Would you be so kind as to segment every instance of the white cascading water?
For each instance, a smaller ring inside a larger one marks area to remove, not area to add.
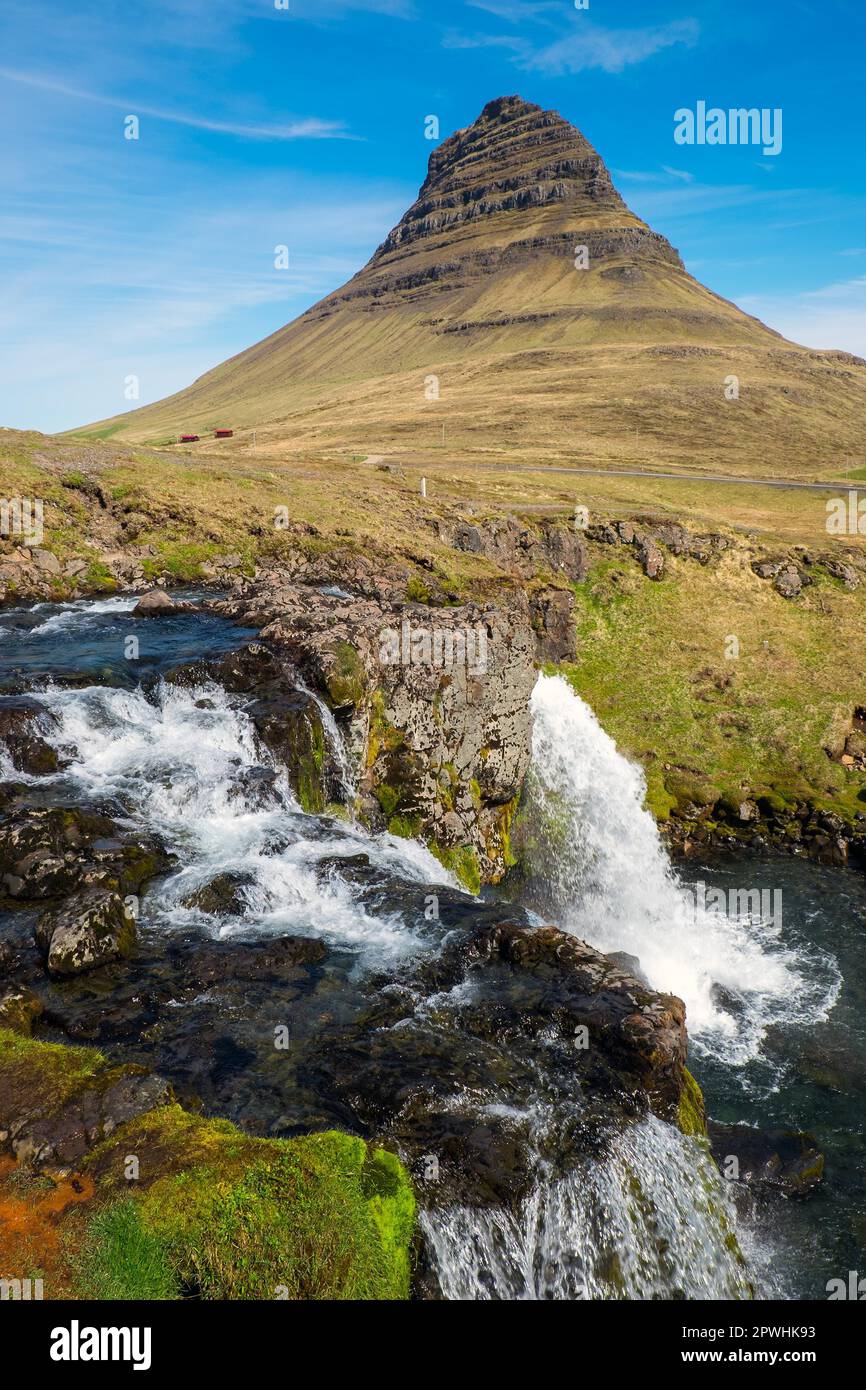
[[[135,595],[131,597],[116,597],[99,600],[77,600],[61,605],[47,603],[34,605],[31,611],[36,612],[49,606],[53,611],[50,616],[31,630],[31,637],[55,635],[77,629],[86,628],[93,616],[115,613],[119,614],[131,612],[139,601]]]
[[[616,1137],[606,1158],[590,1161],[568,1176],[551,1181],[539,1180],[518,1211],[458,1207],[422,1212],[421,1219],[444,1297],[457,1300],[728,1299],[748,1298],[752,1292],[744,1266],[732,1244],[733,1216],[721,1177],[703,1146],[652,1115]]]
[[[286,778],[258,739],[250,719],[221,687],[211,684],[191,689],[161,685],[155,704],[140,692],[101,687],[50,690],[50,702],[59,724],[47,737],[74,762],[66,770],[84,796],[98,803],[117,796],[129,808],[134,823],[162,838],[183,864],[147,901],[148,925],[170,929],[195,922],[224,936],[267,932],[315,935],[363,955],[371,964],[418,950],[421,943],[399,915],[372,915],[366,912],[348,883],[338,875],[316,873],[320,860],[366,853],[372,863],[420,883],[449,881],[449,875],[422,845],[387,835],[375,837],[336,822],[329,836],[326,822],[315,822],[301,812]],[[243,876],[244,913],[215,919],[183,905],[183,899],[227,871]],[[267,796],[245,787],[243,774],[263,766],[279,773]]]
[[[326,701],[317,693],[309,688],[300,677],[296,677],[297,688],[310,696],[318,708],[329,749],[336,765],[341,789],[347,806],[351,809],[355,799],[355,776],[342,735],[332,711]]]
[[[621,755],[592,712],[562,677],[539,676],[532,698],[533,729],[532,762],[527,790],[530,817],[539,836],[538,857],[545,902],[558,924],[605,952],[624,951],[638,957],[644,973],[654,988],[675,994],[685,1000],[690,1037],[699,1049],[730,1065],[742,1065],[757,1056],[767,1027],[774,1022],[804,1022],[826,1017],[837,996],[840,979],[832,961],[815,953],[808,958],[783,944],[779,923],[715,912],[699,905],[673,871],[651,814],[643,806],[645,787],[642,771]],[[736,1002],[736,1011],[728,1012],[719,1001],[715,985]]]

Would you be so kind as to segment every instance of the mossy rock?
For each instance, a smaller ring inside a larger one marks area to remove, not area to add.
[[[325,677],[327,689],[331,704],[335,708],[344,708],[361,704],[367,692],[367,677],[363,662],[356,648],[346,641],[341,639],[335,642],[333,649],[333,660]]]
[[[677,1124],[682,1133],[691,1137],[706,1138],[707,1134],[705,1102],[700,1086],[687,1068],[683,1068],[684,1083],[677,1107]]]
[[[253,719],[260,737],[284,766],[291,786],[303,810],[311,814],[321,813],[327,803],[325,780],[326,738],[320,710],[314,698],[306,692],[294,691],[280,701],[260,701],[253,711]]]
[[[659,777],[648,777],[645,798],[645,807],[659,824],[669,821],[672,811],[677,807],[677,800],[670,792]]]
[[[428,585],[418,575],[414,575],[409,578],[406,587],[406,601],[424,604],[429,604],[431,595]]]
[[[16,1124],[16,1116],[59,1116],[64,1135],[113,1103],[111,1122],[100,1125],[100,1141],[75,1160],[89,1198],[59,1216],[59,1250],[67,1252],[64,1282],[78,1298],[119,1299],[400,1299],[408,1297],[415,1204],[409,1177],[395,1154],[338,1131],[287,1140],[250,1138],[228,1121],[192,1115],[175,1103],[158,1078],[133,1065],[114,1066],[96,1049],[49,1044],[0,1028],[0,1124]],[[130,1086],[141,1100],[138,1111],[130,1107]]]
[[[758,806],[763,815],[770,817],[785,817],[790,814],[791,808],[784,797],[774,790],[767,790],[759,795],[757,799]]]
[[[722,794],[721,790],[710,781],[700,775],[679,769],[672,769],[665,775],[664,784],[666,790],[680,811],[685,811],[691,806],[701,809],[711,809],[719,800]]]
[[[43,1013],[44,1007],[41,1000],[31,989],[15,989],[0,997],[0,1030],[7,1029],[28,1037],[32,1032],[34,1024]]]
[[[458,880],[473,896],[477,896],[481,889],[481,874],[477,851],[472,846],[446,847],[431,841],[429,848],[434,855]]]

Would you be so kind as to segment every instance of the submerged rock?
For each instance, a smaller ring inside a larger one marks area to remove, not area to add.
[[[804,1132],[776,1129],[762,1130],[743,1125],[724,1125],[711,1121],[707,1127],[713,1154],[723,1175],[742,1182],[774,1188],[787,1196],[804,1196],[822,1181],[825,1158],[813,1136]]]
[[[245,904],[243,889],[250,886],[255,881],[252,874],[233,871],[227,871],[183,898],[183,905],[213,915],[242,915]]]

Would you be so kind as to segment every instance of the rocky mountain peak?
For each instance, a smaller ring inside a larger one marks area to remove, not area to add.
[[[469,126],[450,135],[431,154],[426,179],[415,202],[379,249],[379,256],[427,237],[468,224],[488,223],[499,214],[550,207],[582,217],[591,211],[624,212],[626,207],[613,186],[603,160],[579,130],[554,111],[546,111],[514,94],[489,101],[477,119]]]

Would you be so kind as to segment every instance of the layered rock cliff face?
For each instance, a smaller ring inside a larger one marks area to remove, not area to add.
[[[508,832],[526,772],[530,748],[529,699],[535,679],[536,639],[529,602],[519,589],[510,593],[508,609],[470,604],[444,609],[331,594],[274,577],[239,586],[241,593],[217,605],[221,611],[259,629],[266,646],[246,658],[223,658],[211,672],[227,688],[255,693],[274,687],[284,693],[275,722],[252,710],[260,735],[291,765],[300,725],[308,727],[311,712],[285,706],[285,693],[301,677],[336,716],[350,754],[349,787],[319,758],[320,778],[315,777],[316,736],[308,740],[310,758],[295,778],[309,809],[322,809],[326,798],[357,802],[362,818],[373,828],[424,839],[469,888],[501,878],[509,861]]]
[[[490,101],[473,125],[450,136],[431,155],[428,174],[417,199],[383,243],[363,272],[320,306],[319,313],[327,317],[336,302],[359,299],[369,308],[386,308],[389,299],[410,291],[415,302],[446,287],[466,287],[471,281],[499,273],[505,265],[515,272],[542,254],[573,259],[576,228],[586,223],[585,245],[591,260],[608,259],[622,253],[666,261],[682,270],[681,258],[665,239],[649,230],[631,213],[614,187],[602,159],[580,132],[558,115],[513,96]]]

